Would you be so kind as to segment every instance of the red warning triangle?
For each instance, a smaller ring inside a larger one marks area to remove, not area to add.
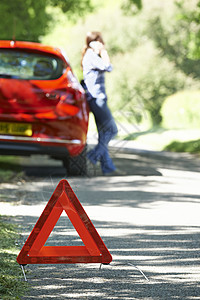
[[[29,264],[59,264],[64,263],[68,264],[73,263],[103,263],[107,264],[112,261],[112,257],[110,253],[92,223],[72,189],[67,180],[63,179],[59,183],[41,215],[28,238],[17,258],[17,262],[22,265]],[[44,245],[57,222],[61,215],[64,210],[79,235],[85,246],[44,246]]]

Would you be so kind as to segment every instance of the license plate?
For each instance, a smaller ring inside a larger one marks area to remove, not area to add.
[[[17,135],[28,136],[32,136],[32,126],[31,124],[19,123],[14,123],[0,122],[0,134]]]

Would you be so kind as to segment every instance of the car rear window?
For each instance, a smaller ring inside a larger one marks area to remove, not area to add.
[[[63,61],[57,56],[40,53],[36,53],[27,51],[23,51],[15,49],[0,49],[0,78],[13,78],[31,80],[51,80],[59,78],[63,73],[63,72],[66,67]]]

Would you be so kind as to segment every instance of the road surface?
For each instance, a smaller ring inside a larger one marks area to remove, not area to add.
[[[15,221],[20,227],[21,238],[20,243],[21,248],[47,203],[60,180],[64,178],[68,180],[71,186],[113,257],[112,263],[99,269],[99,264],[55,265],[29,265],[25,267],[30,290],[24,300],[33,299],[97,299],[101,300],[118,299],[167,300],[174,299],[187,300],[200,299],[200,219],[199,215],[200,207],[200,159],[196,156],[163,152],[142,151],[134,149],[121,149],[112,148],[112,156],[117,167],[123,171],[123,176],[108,177],[102,176],[99,166],[95,169],[91,168],[88,176],[83,178],[67,178],[62,165],[58,162],[42,158],[38,160],[22,158],[21,162],[26,176],[26,180],[10,183],[0,184],[1,200],[0,204],[1,214],[13,215]],[[82,242],[65,214],[62,215],[46,243],[50,245],[80,245]]]

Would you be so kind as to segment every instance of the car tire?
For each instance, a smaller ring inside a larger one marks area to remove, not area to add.
[[[68,176],[86,176],[87,174],[87,157],[86,159],[87,146],[85,146],[84,151],[83,149],[82,153],[77,156],[69,157],[65,159],[63,159],[63,166],[65,167]]]

